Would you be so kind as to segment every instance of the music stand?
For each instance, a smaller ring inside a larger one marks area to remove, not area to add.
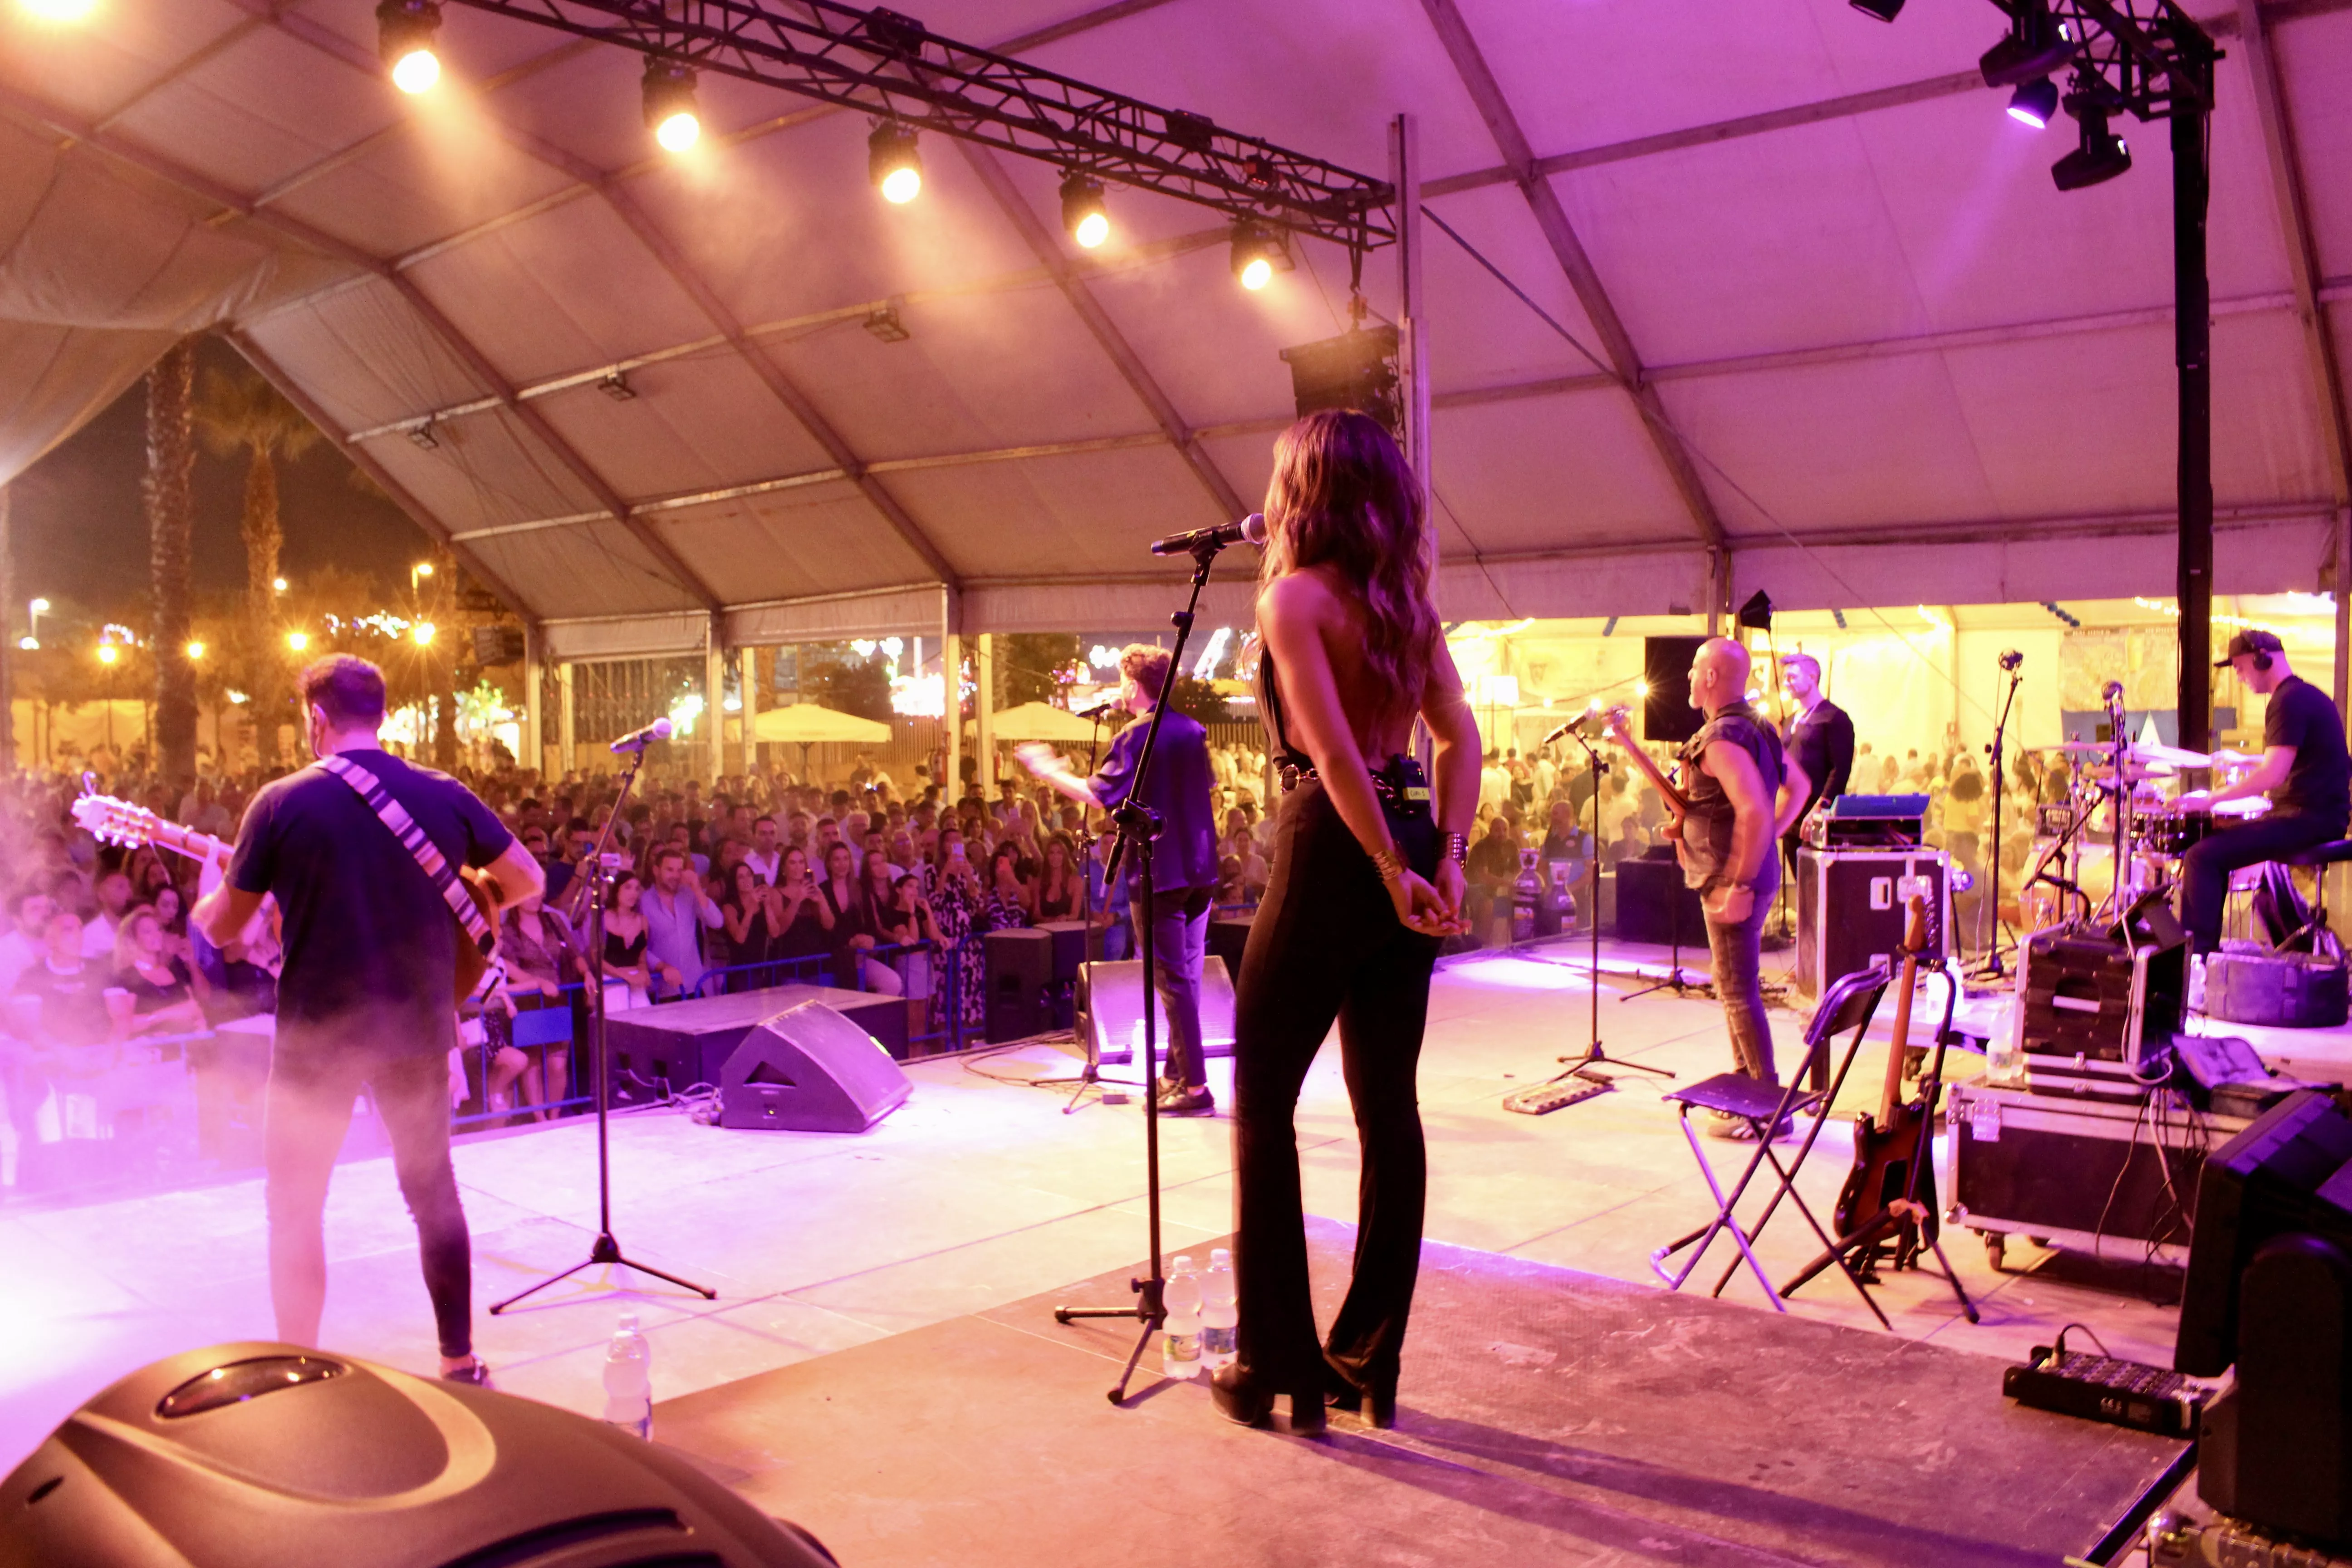
[[[599,1229],[586,1259],[488,1308],[496,1316],[534,1294],[589,1268],[605,1264],[625,1268],[715,1300],[716,1290],[626,1258],[613,1233],[610,1194],[609,1126],[609,1055],[606,1028],[607,1011],[604,982],[604,917],[610,869],[604,861],[615,824],[623,818],[629,793],[642,763],[647,738],[641,736],[630,749],[630,760],[622,776],[619,793],[594,848],[583,866],[590,880],[589,953],[598,1174]]]

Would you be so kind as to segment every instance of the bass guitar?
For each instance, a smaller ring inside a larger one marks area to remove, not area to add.
[[[1608,710],[1604,721],[1607,732],[1620,743],[1636,765],[1658,791],[1669,813],[1668,832],[1675,846],[1677,861],[1688,868],[1682,832],[1690,809],[1690,802],[1677,784],[1642,749],[1630,731],[1631,707],[1622,705]]]
[[[1895,1267],[1906,1267],[1923,1246],[1932,1244],[1939,1234],[1928,1104],[1931,1086],[1940,1081],[1945,1047],[1939,1038],[1931,1068],[1922,1078],[1920,1099],[1906,1103],[1900,1096],[1919,959],[1927,939],[1926,900],[1916,893],[1909,900],[1892,1037],[1879,1111],[1857,1114],[1854,1131],[1854,1163],[1837,1198],[1832,1222],[1841,1239],[1874,1226],[1895,1233]]]
[[[187,858],[209,863],[226,873],[233,847],[220,839],[163,818],[146,808],[105,795],[87,794],[73,801],[70,811],[76,823],[100,841],[126,846],[150,845]],[[461,1002],[478,986],[494,958],[478,949],[453,912],[448,918],[459,929],[456,950],[455,1001]],[[458,869],[461,885],[494,933],[498,931],[499,904],[485,876],[468,868]]]

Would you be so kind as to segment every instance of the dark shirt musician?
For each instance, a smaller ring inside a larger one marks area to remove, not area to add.
[[[2238,868],[2280,858],[2343,837],[2352,810],[2352,768],[2342,720],[2330,698],[2293,672],[2279,637],[2265,630],[2245,630],[2233,637],[2217,668],[2231,668],[2248,692],[2267,697],[2263,759],[2247,777],[2223,789],[2183,795],[2176,804],[2189,809],[2208,809],[2218,804],[2268,795],[2272,810],[2256,819],[2208,837],[2188,851],[2183,867],[2183,919],[2190,932],[2193,952],[2201,955],[2218,949],[2231,873]]]
[[[395,1173],[418,1228],[425,1283],[434,1304],[445,1378],[479,1384],[488,1380],[470,1341],[470,1242],[450,1163],[447,1057],[456,1045],[455,978],[459,926],[434,879],[352,784],[316,763],[266,785],[247,808],[225,881],[198,903],[191,918],[213,942],[227,945],[270,895],[282,911],[285,948],[264,1126],[272,1291],[280,1341],[316,1344],[327,1282],[321,1219],[329,1180],[358,1089],[366,1085],[392,1142]],[[371,774],[448,867],[481,868],[494,900],[512,903],[544,892],[544,871],[486,805],[453,779],[384,753],[377,739],[385,706],[382,672],[363,660],[340,656],[314,662],[299,678],[309,743],[316,758],[343,757]]]
[[[1161,826],[1153,855],[1154,896],[1150,910],[1135,901],[1134,919],[1153,921],[1154,980],[1169,1021],[1167,1079],[1160,1086],[1160,1110],[1171,1114],[1211,1115],[1215,1104],[1206,1084],[1199,1012],[1199,991],[1208,921],[1220,877],[1212,774],[1205,729],[1195,720],[1171,710],[1163,718],[1142,803],[1159,815]],[[1122,701],[1136,717],[1112,742],[1103,764],[1090,780],[1071,774],[1050,748],[1035,743],[1020,748],[1020,758],[1038,778],[1066,796],[1105,810],[1116,810],[1132,793],[1151,712],[1172,676],[1169,650],[1139,642],[1121,653]]]
[[[1803,773],[1810,785],[1795,819],[1799,826],[1822,803],[1847,793],[1856,746],[1855,733],[1851,717],[1822,693],[1820,664],[1811,655],[1798,653],[1782,658],[1783,686],[1797,710],[1789,722],[1782,741],[1788,756]],[[1801,835],[1794,826],[1782,839],[1792,874]]]

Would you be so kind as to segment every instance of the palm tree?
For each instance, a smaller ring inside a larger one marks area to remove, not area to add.
[[[194,774],[197,713],[194,670],[189,657],[192,502],[191,481],[194,457],[192,405],[194,342],[185,339],[165,353],[149,374],[147,390],[147,472],[142,489],[150,531],[152,616],[150,642],[155,652],[155,740],[159,772],[169,784]]]
[[[249,455],[244,496],[242,534],[247,556],[251,628],[258,637],[264,670],[276,671],[276,582],[282,540],[275,459],[296,459],[319,440],[319,432],[298,409],[258,374],[248,370],[232,375],[210,371],[195,409],[195,421],[208,448],[226,458],[243,447]],[[272,674],[254,693],[257,744],[263,766],[278,762],[278,725],[283,707],[282,679]]]

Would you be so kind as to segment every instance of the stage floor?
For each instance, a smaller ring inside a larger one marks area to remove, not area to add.
[[[1139,1375],[1126,1409],[1103,1398],[1135,1336],[1133,1323],[1055,1324],[1054,1305],[1126,1300],[1129,1269],[674,1400],[658,1410],[656,1436],[861,1568],[940,1563],[1673,1563],[1978,1568],[2051,1563],[2088,1547],[2180,1451],[2179,1444],[2014,1406],[1999,1397],[1999,1365],[1962,1352],[1629,1285],[1557,1267],[1433,1243],[1425,1252],[1393,1430],[1338,1415],[1318,1440],[1239,1427],[1218,1416],[1203,1386]],[[1308,1237],[1323,1319],[1336,1310],[1353,1238],[1348,1226],[1316,1220]]]
[[[656,1393],[663,1401],[1020,1301],[1066,1281],[1129,1269],[1144,1249],[1142,1133],[1139,1103],[1063,1111],[1066,1096],[1017,1081],[1073,1065],[1063,1050],[1035,1045],[989,1058],[914,1063],[914,1098],[861,1137],[719,1131],[661,1110],[614,1121],[614,1228],[631,1255],[719,1289],[715,1302],[626,1275],[614,1291],[591,1271],[499,1319],[477,1314],[478,1344],[504,1388],[584,1411],[600,1407],[602,1348],[623,1302],[642,1312],[653,1342]],[[1505,1112],[1502,1097],[1556,1071],[1556,1057],[1586,1042],[1590,1005],[1580,943],[1452,961],[1436,981],[1420,1085],[1432,1155],[1428,1235],[1434,1241],[1614,1279],[1654,1293],[1648,1253],[1706,1216],[1708,1198],[1656,1079],[1627,1073],[1612,1092],[1540,1119]],[[260,1182],[247,1179],[111,1203],[0,1211],[0,1310],[13,1328],[0,1351],[0,1466],[13,1465],[78,1403],[118,1374],[189,1345],[271,1336]],[[1898,1339],[2012,1360],[2072,1320],[2089,1323],[2117,1355],[2168,1361],[2176,1277],[2129,1258],[2110,1263],[2012,1245],[1998,1274],[1975,1238],[1959,1232],[1948,1249],[1985,1320],[1969,1326],[1940,1281],[1906,1274],[1882,1292]],[[455,1155],[475,1237],[476,1299],[485,1305],[584,1258],[596,1226],[593,1125],[582,1121],[467,1141]],[[418,1371],[430,1370],[435,1350],[410,1221],[381,1157],[342,1165],[330,1200],[327,1345]],[[1717,1006],[1665,994],[1620,1001],[1632,983],[1603,974],[1600,1029],[1610,1054],[1699,1079],[1730,1065]],[[1161,1122],[1168,1247],[1200,1252],[1232,1226],[1230,1124],[1221,1118]],[[1357,1173],[1353,1131],[1333,1047],[1308,1076],[1299,1117],[1309,1212],[1351,1221]],[[1878,1331],[1849,1287],[1832,1274],[1790,1303],[1796,1318]],[[1850,1160],[1843,1120],[1824,1130],[1802,1186],[1824,1214]],[[2352,1060],[2352,1031],[2295,1036],[2289,1055],[2315,1076],[2339,1076]],[[1811,1256],[1811,1235],[1778,1219],[1761,1247],[1778,1279]],[[1865,1049],[1846,1100],[1873,1100],[1884,1053]],[[1773,1017],[1784,1070],[1793,1064],[1803,1016],[1781,1010]],[[1664,962],[1665,951],[1603,946],[1604,968]],[[1725,1299],[1764,1310],[1757,1287],[1741,1276]],[[1213,1060],[1211,1082],[1224,1098],[1230,1067]],[[1744,1147],[1709,1142],[1718,1159]]]

